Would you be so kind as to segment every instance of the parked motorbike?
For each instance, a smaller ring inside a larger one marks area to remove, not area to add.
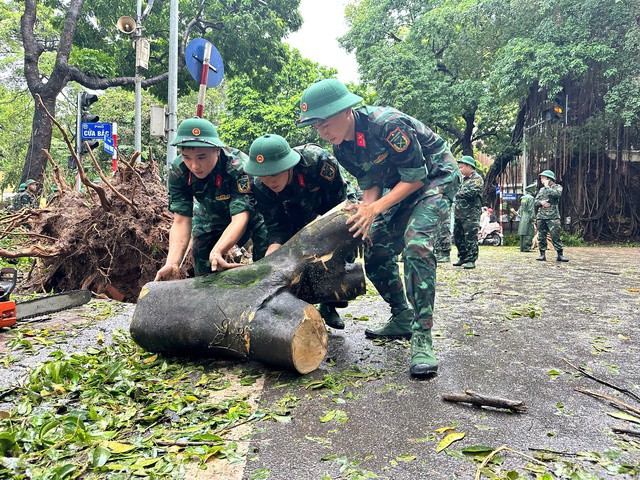
[[[478,236],[478,241],[479,245],[501,246],[503,243],[503,237],[502,228],[499,222],[491,222],[479,231]]]

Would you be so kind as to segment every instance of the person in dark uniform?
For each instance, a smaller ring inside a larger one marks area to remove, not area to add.
[[[346,199],[356,202],[356,192],[345,179],[335,158],[326,150],[315,144],[307,144],[292,148],[283,137],[273,134],[265,134],[254,141],[250,147],[249,160],[244,167],[244,172],[254,177],[254,192],[258,210],[264,217],[269,239],[268,255],[276,250],[302,228]],[[347,306],[340,303],[324,303],[319,306],[318,310],[328,326],[338,329],[343,329],[345,325],[336,310],[336,305]]]

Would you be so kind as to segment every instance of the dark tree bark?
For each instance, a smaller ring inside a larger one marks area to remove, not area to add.
[[[84,0],[72,0],[68,2],[68,8],[58,46],[54,69],[46,79],[41,73],[39,67],[39,59],[45,51],[45,47],[35,33],[34,29],[37,22],[37,0],[25,0],[24,12],[21,18],[21,32],[24,51],[24,70],[28,88],[34,99],[39,95],[50,113],[55,116],[56,98],[69,81],[75,81],[90,89],[104,89],[116,86],[131,86],[135,84],[135,77],[123,77],[105,78],[87,75],[77,68],[69,64],[69,58],[78,22],[81,15]],[[47,162],[45,151],[49,150],[51,144],[52,126],[40,102],[36,102],[32,125],[32,138],[28,150],[20,181],[24,182],[29,178],[42,182]],[[146,88],[166,80],[169,74],[165,73],[142,81],[142,87]]]
[[[340,205],[307,226],[270,256],[244,267],[184,280],[148,283],[142,290],[135,309],[130,329],[134,341],[147,350],[155,352],[215,356],[221,355],[264,362],[305,373],[315,370],[326,355],[327,335],[322,319],[312,303],[350,300],[365,292],[365,280],[362,265],[347,262],[359,241],[353,238],[345,222],[348,217]]]

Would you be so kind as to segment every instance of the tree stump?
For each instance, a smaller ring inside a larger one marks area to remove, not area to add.
[[[352,257],[359,240],[353,238],[345,222],[348,217],[342,204],[305,227],[274,253],[254,263],[235,269],[182,280],[148,283],[142,289],[134,313],[130,329],[133,340],[148,351],[164,353],[206,356],[221,356],[259,361],[304,373],[314,371],[326,356],[328,336],[322,319],[313,304],[322,302],[351,300],[365,292],[365,280],[362,265],[346,261]]]

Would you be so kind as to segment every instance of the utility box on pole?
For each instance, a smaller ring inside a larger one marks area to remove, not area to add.
[[[162,139],[166,139],[166,134],[168,129],[167,120],[167,116],[166,107],[163,105],[152,105],[150,112],[150,136],[155,137],[161,137]]]

